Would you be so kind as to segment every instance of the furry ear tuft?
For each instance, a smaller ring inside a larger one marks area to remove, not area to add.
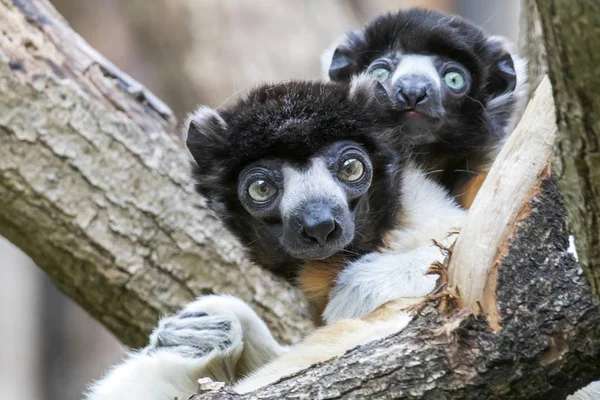
[[[207,158],[211,158],[223,151],[226,147],[227,142],[225,136],[227,128],[227,124],[216,110],[203,106],[188,117],[185,127],[187,128],[186,145],[191,154],[200,167],[207,162]]]
[[[515,66],[515,61],[512,55],[515,52],[511,50],[513,46],[506,38],[499,36],[491,36],[488,40],[492,47],[492,63],[490,75],[487,84],[487,90],[492,98],[501,95],[505,93],[514,91],[517,85],[517,72]]]
[[[337,40],[334,43],[329,49],[324,52],[321,59],[324,75],[332,81],[350,81],[351,76],[361,71],[361,66],[356,64],[356,57],[360,48],[365,42],[363,31],[352,31],[347,33]]]

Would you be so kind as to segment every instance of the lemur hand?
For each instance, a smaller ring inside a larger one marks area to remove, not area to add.
[[[444,262],[445,255],[438,246],[432,244],[402,253],[370,253],[349,264],[339,275],[330,296],[330,300],[323,314],[324,320],[328,323],[344,318],[362,318],[386,302],[400,298],[415,298],[415,302],[432,292],[436,287],[438,276],[434,275],[426,275],[426,272],[434,262]],[[362,299],[355,302],[351,299]]]

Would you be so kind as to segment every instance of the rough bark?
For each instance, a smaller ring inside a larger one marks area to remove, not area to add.
[[[284,342],[296,340],[308,327],[303,300],[290,287],[248,262],[237,243],[207,210],[203,199],[192,190],[188,155],[174,131],[175,125],[169,108],[140,85],[104,59],[71,30],[47,1],[0,0],[0,233],[26,252],[54,281],[59,288],[78,302],[125,343],[132,346],[142,346],[160,314],[171,312],[198,295],[215,292],[235,294],[250,303]]]
[[[539,16],[539,29],[532,35],[533,43],[543,42],[545,55],[538,52],[531,62],[534,70],[547,69],[553,85],[559,131],[557,141],[554,168],[567,210],[569,227],[575,238],[580,263],[596,297],[600,299],[600,173],[600,151],[599,147],[600,133],[600,93],[597,89],[600,85],[600,53],[598,49],[600,33],[600,2],[585,0],[528,0],[530,9]],[[535,54],[536,49],[532,47],[529,54]]]

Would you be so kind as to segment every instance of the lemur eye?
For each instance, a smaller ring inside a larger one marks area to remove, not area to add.
[[[382,67],[380,67],[371,71],[370,74],[376,79],[380,82],[384,82],[390,75],[390,70],[386,68]]]
[[[263,203],[269,200],[277,193],[277,189],[273,185],[268,182],[264,180],[259,179],[251,183],[248,188],[248,194],[252,200],[259,203]]]
[[[444,80],[448,86],[452,89],[457,90],[459,90],[463,88],[465,84],[465,79],[463,75],[456,71],[450,71],[444,75]]]
[[[338,176],[340,180],[348,182],[354,182],[359,180],[363,176],[364,172],[364,164],[357,159],[347,159],[342,165],[338,173]]]

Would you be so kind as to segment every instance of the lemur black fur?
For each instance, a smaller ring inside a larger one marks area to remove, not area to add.
[[[348,82],[369,69],[376,60],[387,57],[393,64],[406,55],[422,55],[435,57],[436,62],[455,61],[467,68],[472,80],[468,92],[457,106],[423,125],[417,127],[410,118],[399,112],[398,116],[403,134],[413,137],[413,150],[417,158],[431,171],[436,171],[432,176],[454,191],[473,175],[486,170],[499,150],[503,141],[512,131],[522,108],[527,91],[524,61],[507,48],[507,42],[503,38],[488,36],[477,26],[457,16],[415,8],[376,17],[361,30],[347,33],[323,58],[324,73],[333,81]],[[397,102],[396,91],[388,90],[389,98]]]
[[[257,160],[280,158],[303,165],[307,159],[325,146],[338,141],[353,140],[366,148],[373,166],[372,183],[367,193],[352,205],[356,224],[354,239],[347,247],[349,260],[376,249],[381,243],[383,234],[394,226],[396,213],[401,212],[400,195],[401,173],[406,162],[406,155],[401,151],[403,138],[390,118],[390,107],[385,98],[375,102],[373,93],[361,90],[352,93],[348,85],[339,83],[289,82],[284,84],[266,85],[253,90],[244,98],[230,106],[204,117],[201,129],[193,116],[189,122],[187,145],[196,162],[194,168],[197,191],[207,198],[210,206],[247,249],[254,262],[290,279],[302,261],[288,254],[279,243],[283,221],[272,217],[257,219],[244,208],[238,195],[238,180],[243,167]]]

